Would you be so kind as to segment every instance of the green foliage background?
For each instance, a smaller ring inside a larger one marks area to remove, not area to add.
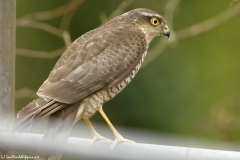
[[[240,21],[239,15],[211,30],[198,35],[181,40],[175,45],[170,45],[153,61],[145,67],[141,69],[131,84],[114,99],[104,105],[104,110],[113,124],[179,134],[204,138],[236,142],[240,143],[240,82],[240,62],[240,41],[239,37]],[[175,11],[174,14],[172,31],[176,31],[190,26],[208,19],[216,15],[230,7],[230,1],[226,0],[225,1],[213,0],[209,1],[193,0],[182,0]],[[107,17],[115,10],[122,1],[120,0],[87,0],[80,5],[74,16],[69,31],[73,40],[80,36],[86,32],[99,26],[101,22],[99,15],[104,13]],[[46,78],[53,67],[58,58],[49,59],[28,57],[17,55],[16,60],[16,90],[26,87],[36,91]],[[64,43],[62,39],[45,31],[26,27],[19,27],[17,30],[17,48],[22,48],[34,50],[51,51],[64,46]],[[17,18],[32,13],[53,9],[65,4],[69,0],[54,0],[50,1],[44,0],[17,0]],[[167,0],[137,0],[127,7],[126,11],[136,8],[145,7],[156,11],[163,15]],[[27,98],[16,99],[16,113],[33,99],[33,98]],[[59,28],[62,16],[49,20],[43,21],[55,27]],[[104,121],[97,113],[91,120],[104,123]],[[150,49],[159,40],[157,37],[151,44]]]

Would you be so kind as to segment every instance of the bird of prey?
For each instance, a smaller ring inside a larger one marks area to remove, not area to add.
[[[89,127],[93,135],[93,141],[104,138],[97,133],[88,119],[98,111],[106,121],[113,132],[115,136],[115,140],[111,147],[114,147],[118,142],[129,141],[121,136],[114,127],[105,114],[102,108],[103,104],[113,98],[127,86],[132,80],[138,71],[146,56],[149,45],[153,38],[163,35],[169,37],[170,33],[166,20],[159,14],[149,9],[143,8],[138,8],[130,11],[116,17],[101,26],[86,33],[74,41],[66,50],[59,59],[48,77],[41,86],[36,94],[40,97],[30,103],[20,111],[12,124],[12,131],[20,131],[24,128],[30,127],[35,123],[44,117],[49,116],[49,120],[43,140],[53,143],[66,143],[73,126],[79,119],[83,119]],[[43,155],[42,158],[51,158],[50,154],[42,151],[40,146],[39,154]],[[60,158],[61,154],[54,156]]]

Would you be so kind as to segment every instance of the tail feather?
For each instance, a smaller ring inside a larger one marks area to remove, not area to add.
[[[27,116],[34,112],[41,111],[41,109],[43,109],[48,106],[49,106],[56,101],[53,100],[47,101],[46,102],[43,98],[39,98],[35,100],[34,100],[25,107],[20,111],[19,112],[17,115],[17,118],[22,118]]]
[[[45,147],[49,145],[50,146],[64,146],[66,143],[70,134],[76,118],[79,107],[79,103],[74,103],[76,104],[68,105],[68,107],[67,107],[57,111],[50,115],[46,131],[42,140],[42,145],[40,146],[36,155],[41,159],[55,160],[59,160],[61,158],[62,154],[63,153],[53,152],[49,151],[51,152],[46,151]]]
[[[56,103],[48,107],[43,110],[42,110],[40,114],[43,116],[41,117],[45,117],[53,113],[62,108],[66,106],[66,104]]]
[[[80,102],[72,104],[67,104],[55,101],[55,100],[46,101],[45,99],[41,98],[35,100],[30,103],[19,112],[16,119],[11,123],[12,132],[20,132],[26,128],[30,129],[34,123],[47,116],[49,116],[49,118],[46,131],[43,137],[42,142],[40,146],[36,155],[42,160],[59,160],[63,153],[46,151],[45,146],[64,146],[66,143],[69,137],[77,116],[78,110],[80,106]],[[80,110],[83,112],[83,109]]]
[[[60,105],[58,106],[50,111],[49,111],[45,114],[42,116],[44,117],[48,116],[61,109],[65,107],[65,105]]]
[[[54,101],[55,100],[46,101],[42,98],[38,98],[30,103],[19,112],[16,119],[12,122],[11,126],[12,132],[20,132],[26,128],[30,129],[33,125],[34,124],[40,120],[40,119],[45,117],[50,114],[56,111],[58,110],[56,109],[60,109],[66,106],[67,104],[62,103]],[[60,106],[62,107],[59,107]],[[55,107],[57,108],[54,108]]]

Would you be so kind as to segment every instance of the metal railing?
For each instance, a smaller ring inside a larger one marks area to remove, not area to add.
[[[75,158],[98,159],[148,159],[155,160],[153,159],[164,160],[240,160],[240,152],[227,151],[193,148],[170,146],[156,145],[136,143],[120,143],[112,150],[109,148],[113,141],[104,140],[96,141],[92,147],[90,144],[91,139],[87,139],[70,137],[66,146],[67,147],[59,146],[55,146],[53,147],[49,146],[45,146],[47,151],[51,151],[53,152],[60,151],[64,153],[63,155],[67,157]],[[0,148],[6,150],[17,151],[32,152],[36,152],[38,147],[41,142],[42,135],[38,134],[23,133],[21,134],[16,133],[12,134],[8,132],[4,132],[0,134]]]

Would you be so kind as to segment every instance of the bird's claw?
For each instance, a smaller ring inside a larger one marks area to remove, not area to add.
[[[93,146],[96,141],[99,140],[108,140],[112,141],[109,139],[104,137],[99,134],[95,134],[97,135],[94,135],[93,139],[90,141],[90,145]]]
[[[113,143],[110,147],[112,150],[115,148],[116,144],[123,142],[134,143],[136,143],[134,141],[126,139],[122,137],[116,137],[114,142]]]

